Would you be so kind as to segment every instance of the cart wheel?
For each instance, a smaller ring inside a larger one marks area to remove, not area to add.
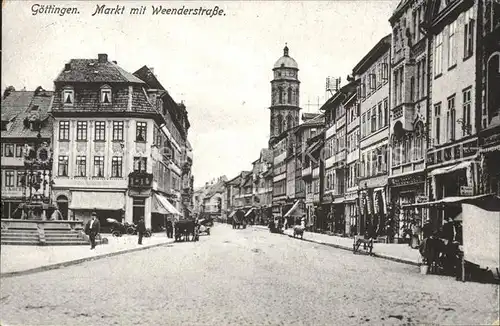
[[[147,230],[144,234],[144,236],[148,238],[152,236],[152,235],[151,231]]]
[[[116,231],[116,230],[112,232],[112,236],[117,237],[121,237],[121,235],[122,235],[120,231]]]
[[[127,229],[127,234],[132,235],[136,232],[135,231],[134,228],[130,227],[128,228]]]

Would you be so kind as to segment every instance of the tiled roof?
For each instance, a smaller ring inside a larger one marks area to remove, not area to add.
[[[300,125],[298,126],[301,127],[316,126],[321,125],[325,123],[325,118],[324,114],[320,114],[315,117],[311,119],[306,121]]]
[[[55,82],[88,82],[111,83],[136,83],[145,84],[142,80],[136,77],[132,74],[126,71],[113,62],[105,61],[107,62],[99,62],[98,59],[71,59],[69,63],[70,69],[67,71],[62,71],[56,79]]]
[[[37,107],[37,111],[42,122],[42,128],[40,133],[43,138],[52,138],[53,122],[48,113],[51,104],[53,92],[41,90],[35,96],[35,92],[31,91],[14,91],[1,101],[2,115],[2,121],[11,121],[11,123],[6,131],[1,131],[1,138],[33,138],[37,137],[38,132],[25,127],[24,122],[25,118],[29,118],[32,114],[31,111]]]
[[[144,66],[140,68],[140,69],[133,73],[133,75],[144,81],[148,86],[150,88],[165,91],[165,89],[154,74],[152,68],[148,68],[145,64]]]
[[[2,97],[1,104],[1,121],[8,121],[15,117],[18,114],[26,109],[30,104],[34,94],[34,91],[13,91],[5,98]]]
[[[304,122],[308,120],[312,119],[320,115],[322,113],[303,113],[302,115],[302,119]]]

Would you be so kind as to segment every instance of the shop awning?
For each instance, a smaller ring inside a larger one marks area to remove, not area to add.
[[[300,200],[296,200],[292,207],[287,212],[284,216],[284,217],[293,216],[297,214],[293,214],[297,212],[299,213],[298,215],[301,215],[300,212],[298,212],[298,208],[300,203]]]
[[[81,210],[124,210],[125,204],[125,194],[121,192],[90,192],[74,191],[71,195],[71,202],[69,206],[70,209]]]
[[[152,211],[153,213],[162,214],[170,214],[170,212],[166,210],[164,206],[162,205],[157,197],[157,195],[154,195],[152,199]]]
[[[247,217],[254,209],[254,207],[251,208],[246,212],[245,217]]]
[[[446,167],[440,168],[438,168],[430,172],[429,175],[432,176],[444,174],[452,172],[457,170],[466,168],[472,164],[472,161],[465,161],[467,162],[462,162],[457,164]]]
[[[158,194],[154,194],[154,198],[155,196],[159,202],[168,213],[165,214],[172,214],[182,216],[182,214],[169,202],[167,198],[163,196]]]

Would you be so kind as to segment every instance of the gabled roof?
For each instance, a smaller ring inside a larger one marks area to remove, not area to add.
[[[305,128],[320,127],[324,125],[325,123],[325,118],[324,114],[318,114],[317,116],[299,125],[296,131],[298,131],[301,129]]]
[[[352,81],[342,87],[329,99],[324,103],[320,109],[321,110],[323,111],[329,109],[334,104],[339,102],[343,103],[351,99],[352,95],[356,93],[356,81]]]
[[[303,113],[302,116],[303,123],[304,122],[308,120],[312,119],[322,114],[320,113]]]
[[[143,81],[132,74],[119,67],[116,63],[107,61],[105,62],[101,62],[97,59],[71,59],[69,63],[69,70],[64,69],[55,80],[55,82],[77,82],[100,83],[131,83],[144,84],[144,81]]]
[[[24,126],[24,120],[36,114],[42,123],[42,127],[40,131],[42,138],[52,138],[53,121],[48,113],[52,100],[53,92],[43,90],[40,86],[36,91],[14,91],[1,100],[2,121],[10,121],[11,123],[6,131],[1,131],[1,137],[5,138],[9,137],[14,138],[36,138],[39,131],[32,130]]]
[[[378,42],[356,65],[353,69],[353,74],[361,74],[367,70],[371,65],[387,51],[390,49],[391,45],[392,38],[392,34],[388,34],[378,41]]]
[[[140,69],[133,73],[133,75],[137,77],[146,83],[149,88],[154,89],[165,91],[165,89],[154,74],[153,70],[145,65],[144,66],[140,68]]]

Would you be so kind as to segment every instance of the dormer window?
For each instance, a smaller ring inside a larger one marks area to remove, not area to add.
[[[111,89],[108,85],[104,85],[101,89],[100,91],[101,93],[100,99],[101,103],[106,104],[111,104],[111,99],[112,101],[111,94]]]
[[[63,102],[64,106],[72,106],[74,102],[74,90],[71,88],[65,88],[63,91]]]

